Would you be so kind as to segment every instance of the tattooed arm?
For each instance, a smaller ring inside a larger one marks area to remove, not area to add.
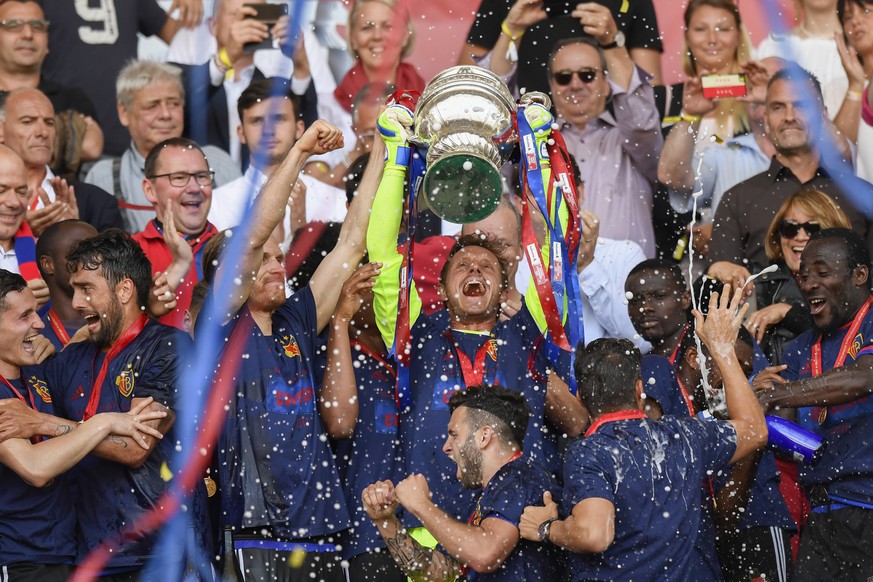
[[[111,435],[125,435],[133,439],[143,448],[147,448],[146,435],[156,438],[161,438],[162,434],[144,423],[165,418],[166,412],[148,410],[152,400],[148,398],[128,413],[101,413],[80,424],[76,430],[65,424],[55,424],[55,432],[61,436],[33,444],[25,438],[9,438],[0,443],[0,461],[14,471],[29,484],[39,487],[49,484],[53,478],[69,469],[102,443]]]
[[[456,560],[433,549],[424,547],[412,538],[393,513],[398,504],[394,496],[394,488],[391,481],[379,481],[367,487],[363,492],[362,497],[364,508],[377,527],[391,555],[402,571],[409,577],[420,580],[438,582],[457,579],[461,574],[461,564]]]

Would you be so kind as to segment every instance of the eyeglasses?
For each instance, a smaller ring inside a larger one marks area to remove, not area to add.
[[[19,32],[23,29],[25,25],[29,25],[33,32],[42,33],[47,31],[50,23],[46,20],[32,19],[28,20],[18,19],[5,19],[0,21],[0,28],[9,32]]]
[[[198,185],[203,186],[212,185],[215,173],[213,170],[193,173],[183,172],[176,172],[158,175],[149,176],[150,181],[162,177],[166,177],[171,185],[175,187],[183,187],[187,186],[192,176]]]
[[[778,229],[780,236],[784,238],[789,239],[796,237],[800,230],[802,228],[809,237],[821,230],[821,224],[811,222],[799,223],[786,220],[781,220],[779,224]]]
[[[587,84],[592,82],[596,79],[598,72],[598,68],[590,68],[577,71],[561,71],[553,73],[552,77],[556,84],[560,86],[566,86],[570,84],[574,75],[578,77],[581,82]]]

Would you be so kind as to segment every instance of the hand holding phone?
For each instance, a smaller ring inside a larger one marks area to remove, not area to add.
[[[243,51],[250,53],[262,49],[274,49],[272,31],[277,21],[283,16],[288,15],[288,3],[274,4],[265,3],[261,4],[244,4],[245,7],[254,9],[255,15],[245,17],[262,22],[268,26],[268,37],[259,42],[247,43],[243,45]]]

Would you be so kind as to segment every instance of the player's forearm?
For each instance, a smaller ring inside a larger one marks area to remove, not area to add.
[[[724,350],[710,349],[710,353],[722,376],[728,413],[737,431],[737,449],[734,456],[734,460],[744,457],[759,448],[765,445],[767,440],[767,428],[762,409],[737,358],[733,346]]]
[[[873,371],[868,360],[873,358],[873,356],[864,356],[852,365],[833,369],[817,377],[803,379],[775,386],[762,394],[762,398],[770,406],[793,408],[807,406],[826,406],[844,404],[873,393]]]
[[[385,152],[385,143],[380,139],[374,139],[368,162],[358,187],[357,193],[352,202],[338,238],[337,246],[346,245],[363,255],[368,243],[368,232],[375,199],[379,190],[385,168],[384,160]]]
[[[388,520],[375,522],[390,554],[402,571],[408,576],[415,579],[438,582],[455,579],[459,575],[461,570],[460,565],[457,561],[437,551],[424,547],[410,537],[395,516]]]
[[[327,361],[321,390],[319,396],[319,407],[322,420],[329,435],[335,439],[345,439],[353,436],[359,409],[356,380],[354,373],[349,336],[349,323],[339,318],[334,317],[331,323],[327,346]]]
[[[463,523],[454,519],[429,501],[421,507],[410,511],[421,521],[423,526],[436,538],[442,548],[448,552],[451,557],[479,572],[491,572],[500,564],[499,559],[495,555],[505,557],[506,553],[496,552],[501,541],[488,533],[484,528]]]
[[[607,549],[612,539],[604,528],[606,524],[596,524],[589,520],[581,519],[571,515],[566,519],[553,522],[550,527],[549,542],[574,553],[601,553]]]
[[[295,145],[274,171],[256,198],[253,204],[251,226],[248,237],[250,249],[261,249],[266,243],[276,227],[283,220],[285,211],[292,189],[298,178],[299,174],[309,157],[309,153],[303,153]]]

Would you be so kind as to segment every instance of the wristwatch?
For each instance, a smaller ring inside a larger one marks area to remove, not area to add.
[[[558,518],[550,518],[539,525],[537,533],[538,535],[538,541],[541,543],[549,541],[550,526],[553,522],[558,520]]]
[[[605,45],[600,45],[603,50],[607,50],[615,48],[623,48],[625,45],[625,37],[624,33],[620,30],[618,30],[615,35],[612,43]]]

